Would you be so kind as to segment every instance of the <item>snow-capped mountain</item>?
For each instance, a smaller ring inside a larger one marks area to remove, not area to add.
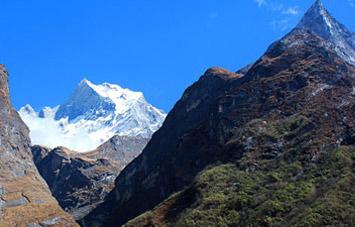
[[[73,150],[82,152],[94,149],[116,135],[149,138],[162,124],[166,115],[163,111],[156,108],[147,102],[141,92],[135,92],[121,87],[117,85],[106,83],[96,85],[85,79],[79,83],[79,84],[74,92],[64,104],[53,108],[46,107],[37,113],[29,104],[19,109],[19,114],[30,129],[30,135],[33,144],[37,144],[50,147],[65,146]]]
[[[313,5],[306,13],[302,19],[297,26],[296,29],[302,29],[307,30],[313,33],[330,42],[337,53],[337,54],[349,63],[355,65],[355,34],[351,32],[343,25],[330,15],[330,13],[326,10],[321,1],[322,0],[317,0]]]

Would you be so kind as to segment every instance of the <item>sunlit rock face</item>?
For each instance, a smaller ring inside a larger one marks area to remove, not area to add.
[[[8,75],[5,67],[1,65],[0,68],[0,221],[0,226],[43,226],[50,224],[60,226],[77,226],[74,220],[66,213],[61,209],[57,202],[52,196],[48,187],[37,171],[31,155],[29,133],[28,129],[10,103],[8,80]]]
[[[303,18],[297,26],[296,29],[301,29],[309,31],[318,36],[322,38],[330,44],[337,54],[349,63],[355,65],[355,38],[354,33],[350,32],[347,28],[330,15],[330,14],[325,8],[320,0],[317,0],[315,4],[308,10]]]

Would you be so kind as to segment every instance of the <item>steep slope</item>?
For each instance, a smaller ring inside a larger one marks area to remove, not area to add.
[[[135,197],[134,202],[127,198],[126,203],[119,218],[131,218],[143,211],[149,209],[170,194],[176,190],[191,182],[196,174],[204,167],[217,159],[215,154],[218,149],[215,145],[213,141],[206,138],[201,134],[201,140],[187,141],[186,146],[181,147],[188,131],[198,127],[203,122],[207,121],[209,116],[204,114],[209,112],[209,107],[216,98],[225,92],[224,88],[229,80],[239,78],[239,75],[217,68],[206,71],[206,75],[186,91],[182,100],[180,100],[169,114],[161,129],[154,134],[152,139],[144,150],[144,154],[140,156],[123,170],[116,182],[116,192],[111,194],[106,203],[101,206],[99,212],[91,214],[84,222],[88,226],[95,226],[97,220],[100,222],[112,215],[110,212],[117,202],[114,197],[118,194],[120,190],[128,189],[124,196]],[[134,176],[125,179],[128,174],[133,174]],[[202,148],[207,149],[206,156]],[[207,160],[200,158],[204,156]]]
[[[144,138],[148,140],[151,136],[161,125],[165,117],[165,113],[148,103],[141,92],[134,92],[116,85],[105,83],[100,85],[96,85],[87,80],[83,80],[70,97],[64,104],[54,108],[47,107],[37,113],[29,104],[19,110],[21,116],[30,129],[30,135],[34,144],[44,145],[53,148],[57,146],[64,146],[76,151],[83,152],[93,150],[116,135],[120,136]]]
[[[116,136],[95,150],[87,153],[79,153],[60,146],[51,150],[51,149],[39,146],[33,146],[32,149],[33,158],[37,168],[42,176],[46,181],[53,195],[58,201],[61,207],[71,214],[77,220],[81,219],[104,201],[105,196],[113,189],[115,179],[123,168],[136,157],[138,156],[148,142],[146,138],[134,137],[122,137]]]
[[[261,58],[244,72],[242,77],[222,69],[210,69],[194,85],[187,89],[182,98],[168,115],[161,129],[157,131],[142,154],[124,169],[117,179],[115,190],[107,197],[106,201],[81,222],[86,226],[120,226],[131,219],[163,202],[151,212],[128,224],[128,226],[162,226],[166,224],[173,226],[245,226],[249,224],[253,226],[282,226],[290,221],[300,225],[307,215],[311,225],[323,224],[328,225],[348,225],[354,221],[355,212],[350,201],[354,201],[353,190],[353,161],[355,137],[355,101],[355,69],[344,56],[334,49],[333,39],[325,39],[314,31],[299,26],[279,41],[273,44]],[[195,177],[208,166],[216,166],[196,178]],[[176,192],[182,190],[190,185],[188,189],[163,201]],[[325,19],[319,21],[319,26],[328,26]],[[323,9],[317,6],[321,4],[318,0],[312,8]],[[345,202],[344,206],[339,206],[338,202]],[[331,173],[339,167],[338,172]],[[272,194],[274,188],[277,194]]]
[[[94,209],[113,188],[114,184],[114,180],[119,172],[120,168],[118,164],[106,159],[91,159],[79,153],[71,151],[63,147],[59,147],[52,150],[38,146],[32,147],[32,151],[36,165],[40,173],[47,183],[53,195],[57,200],[62,208],[72,215],[76,220],[80,219]]]
[[[306,30],[311,32],[318,36],[319,36],[326,40],[331,44],[334,49],[336,53],[349,63],[355,65],[355,38],[353,34],[346,27],[335,20],[324,7],[321,1],[317,0],[315,4],[307,11],[305,15],[296,28]]]
[[[355,177],[353,166],[353,159],[355,151],[355,146],[350,147],[343,147],[324,154],[318,161],[308,166],[296,161],[285,161],[285,157],[262,161],[262,167],[251,171],[240,167],[247,163],[243,160],[223,165],[219,165],[203,171],[189,188],[173,195],[150,212],[146,213],[127,223],[125,227],[164,226],[353,226],[355,219],[355,209],[353,204],[355,189],[353,184]]]
[[[77,226],[73,219],[61,209],[56,201],[51,195],[48,187],[38,173],[32,159],[30,148],[30,140],[28,134],[28,129],[21,120],[18,114],[13,108],[10,102],[7,70],[0,64],[0,161],[0,225],[5,227],[14,226]]]

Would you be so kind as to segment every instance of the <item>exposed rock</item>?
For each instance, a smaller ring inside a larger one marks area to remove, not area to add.
[[[120,136],[116,135],[102,145],[98,147],[95,151],[87,153],[86,155],[93,158],[104,158],[112,160],[119,162],[121,167],[123,168],[139,155],[148,143],[150,139],[138,136]]]
[[[343,25],[334,19],[324,7],[321,1],[317,0],[307,12],[300,22],[295,28],[309,31],[316,35],[321,37],[330,43],[334,49],[337,54],[346,61],[351,64],[355,65],[355,39],[352,33]]]
[[[134,222],[128,226],[156,226],[173,225],[185,209],[193,207],[192,203],[200,194],[187,192],[191,197],[183,196],[181,201],[175,200],[173,194],[192,184],[196,176],[208,166],[232,161],[243,174],[255,174],[262,170],[263,177],[267,177],[267,168],[278,168],[279,161],[290,163],[299,162],[305,170],[314,167],[318,171],[329,167],[318,164],[326,154],[338,149],[345,140],[349,145],[349,130],[355,128],[355,103],[351,93],[355,83],[355,68],[333,48],[333,43],[307,29],[297,28],[281,40],[274,43],[256,63],[242,71],[243,77],[220,69],[209,69],[197,82],[187,89],[181,99],[169,114],[161,129],[155,134],[141,155],[125,168],[117,179],[114,191],[107,197],[105,202],[82,220],[83,226],[119,226],[136,217],[145,211],[150,210],[170,196],[178,206],[171,206],[161,213],[159,208],[172,200],[167,200],[156,208],[153,213],[147,213],[142,216],[143,222]],[[240,213],[233,213],[231,226],[243,226],[243,222],[238,222],[240,215],[246,215],[244,220],[252,219],[252,215],[244,214],[242,210],[244,199],[232,207],[225,207],[225,213],[231,209],[237,209]],[[263,214],[264,226],[268,226],[268,219],[285,215],[292,215],[293,209],[283,212],[275,204],[275,210]],[[209,182],[207,177],[199,187],[204,189],[213,188],[214,181]],[[225,182],[225,188],[237,191],[233,182]],[[298,212],[306,212],[307,206],[303,205]],[[345,192],[351,191],[350,184],[346,184]],[[216,224],[218,220],[209,220],[208,225]],[[274,186],[268,181],[266,188],[270,189]],[[321,191],[318,198],[325,197],[325,192]],[[210,205],[217,198],[210,197]],[[207,204],[205,210],[214,209]],[[347,206],[347,213],[354,215]],[[325,89],[319,89],[321,85],[327,85]],[[349,223],[344,219],[340,224]],[[248,206],[258,206],[257,202]],[[336,214],[329,214],[335,218]],[[331,180],[323,185],[330,184]]]
[[[0,227],[40,225],[41,222],[51,219],[57,218],[52,225],[59,226],[77,226],[74,220],[66,213],[61,209],[56,200],[52,197],[48,187],[37,171],[32,159],[30,148],[29,132],[27,128],[11,105],[9,94],[8,79],[8,75],[4,66],[0,64],[0,221]],[[42,201],[40,204],[36,201]]]
[[[123,168],[137,156],[139,155],[148,142],[147,138],[135,137],[124,137],[116,136],[98,148],[94,151],[86,153],[80,153],[61,147],[51,150],[45,147],[37,146],[32,147],[33,158],[40,173],[47,182],[50,189],[54,197],[58,200],[59,204],[77,220],[82,218],[89,213],[101,203],[102,203],[106,195],[113,189],[115,179]]]
[[[57,199],[62,208],[74,216],[75,219],[80,219],[97,206],[112,189],[114,184],[114,180],[119,172],[120,169],[118,163],[110,161],[106,159],[92,159],[87,157],[86,155],[71,151],[63,147],[59,147],[49,151],[45,148],[38,146],[34,146],[32,149],[33,154],[38,170],[47,183],[52,192],[53,196]]]
[[[221,95],[225,94],[225,87],[231,80],[235,80],[239,78],[237,74],[224,70],[214,68],[207,71],[205,75],[185,92],[182,99],[178,102],[167,118],[162,127],[158,132],[154,134],[143,153],[124,169],[116,181],[116,185],[119,185],[115,190],[108,198],[106,203],[100,206],[99,213],[93,212],[88,219],[84,219],[83,224],[89,226],[95,226],[98,220],[112,216],[112,208],[121,201],[126,204],[119,211],[123,220],[112,222],[118,225],[146,210],[151,208],[168,195],[192,181],[194,177],[202,168],[216,160],[216,156],[220,147],[216,143],[205,136],[205,132],[201,132],[199,139],[189,140],[188,132],[198,127],[204,122],[208,121],[210,109],[215,99]],[[187,108],[194,105],[198,99],[200,103],[195,109]]]

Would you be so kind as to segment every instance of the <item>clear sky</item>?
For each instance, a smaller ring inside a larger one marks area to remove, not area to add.
[[[0,0],[1,11],[0,16],[0,62],[6,65],[10,73],[10,82],[13,102],[17,108],[29,103],[38,109],[44,106],[54,106],[64,102],[80,81],[85,77],[95,83],[107,82],[115,83],[127,88],[144,92],[148,101],[168,112],[182,94],[186,87],[198,79],[206,69],[212,66],[221,66],[233,71],[257,59],[271,43],[285,34],[294,26],[308,7],[312,4],[314,0],[74,0]],[[337,19],[351,30],[355,32],[355,0],[323,0],[324,4]]]

